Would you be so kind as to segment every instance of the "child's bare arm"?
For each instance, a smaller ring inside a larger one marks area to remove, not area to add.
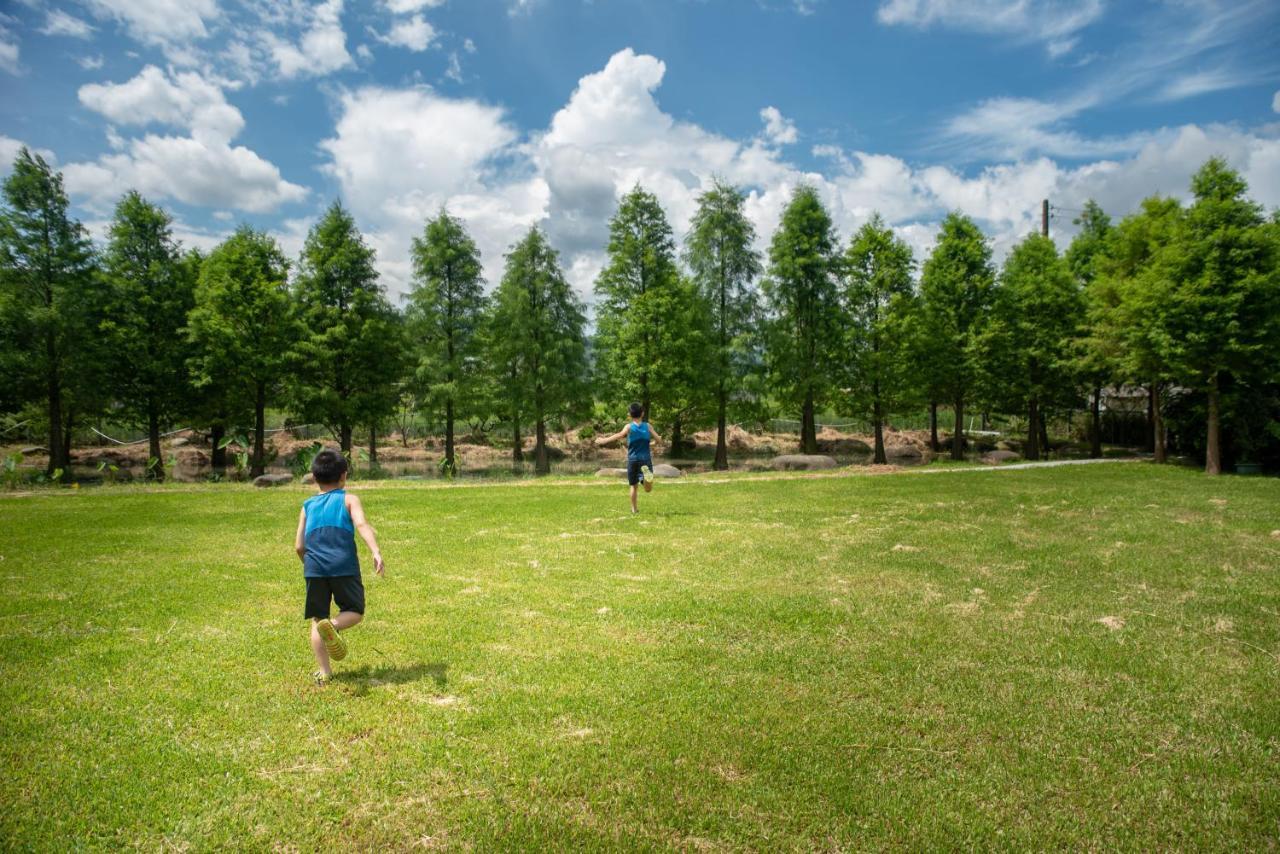
[[[306,522],[305,509],[301,509],[300,514],[299,521],[295,538],[295,550],[299,558],[305,562],[305,524]]]
[[[376,574],[382,576],[385,570],[385,565],[378,546],[374,529],[365,516],[362,505],[358,496],[347,494],[347,503],[353,524],[370,550],[374,561]]]
[[[630,427],[630,423],[622,428],[618,433],[605,437],[600,438],[596,441],[596,445],[602,447],[624,438],[628,434]]]

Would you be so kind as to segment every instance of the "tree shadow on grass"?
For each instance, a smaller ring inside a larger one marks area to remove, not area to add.
[[[448,663],[419,663],[408,665],[381,664],[374,667],[364,665],[348,670],[342,670],[334,673],[333,681],[349,688],[354,696],[364,696],[372,688],[387,685],[400,685],[429,678],[433,680],[437,690],[443,690],[447,685]]]

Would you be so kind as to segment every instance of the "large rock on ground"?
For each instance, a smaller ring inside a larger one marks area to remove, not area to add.
[[[653,466],[653,473],[656,478],[677,478],[683,476],[683,472],[674,466],[666,464],[658,464]]]
[[[302,478],[302,483],[308,485],[314,485],[315,479],[314,474],[310,472],[306,472]]]
[[[984,463],[995,464],[1014,461],[1020,459],[1020,455],[1012,451],[1002,450],[994,450],[983,455],[982,460]]]
[[[38,446],[29,446],[21,449],[20,453],[25,456],[34,455],[46,455],[50,452],[47,448]]]
[[[885,445],[886,459],[923,459],[925,456],[925,450],[915,445],[909,444]]]
[[[836,468],[840,465],[833,457],[821,455],[789,454],[775,457],[771,462],[774,469],[779,470],[819,470]]]
[[[254,478],[253,485],[257,487],[268,487],[282,485],[290,483],[293,479],[293,475],[286,473],[273,473],[271,474],[264,474]]]
[[[189,444],[190,440],[185,437],[178,437],[171,440],[170,445],[172,448],[183,447]]]
[[[627,468],[602,468],[597,470],[594,476],[601,477],[621,477],[625,478],[627,475]]]

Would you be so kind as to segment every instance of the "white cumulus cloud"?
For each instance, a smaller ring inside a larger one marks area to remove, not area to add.
[[[148,65],[135,77],[123,83],[88,84],[79,90],[80,102],[118,126],[164,125],[187,131],[189,136],[150,134],[134,139],[123,138],[113,126],[106,131],[113,152],[94,161],[69,164],[64,170],[68,189],[98,210],[109,205],[128,188],[147,195],[195,205],[259,212],[275,211],[280,205],[305,199],[308,189],[283,179],[277,167],[248,148],[230,144],[244,127],[243,114],[227,101],[221,87],[195,72],[166,72]]]
[[[283,39],[277,34],[269,32],[262,36],[280,75],[285,78],[325,75],[355,65],[346,47],[346,36],[341,21],[344,4],[342,0],[324,0],[308,10],[305,29],[297,43]]]
[[[146,44],[174,47],[207,37],[209,31],[207,25],[217,19],[220,13],[216,0],[84,0],[89,9],[101,18],[113,19],[123,24],[131,37]]]
[[[783,116],[776,107],[768,106],[760,110],[760,116],[765,125],[764,133],[766,138],[773,143],[781,145],[790,144],[796,142],[798,138],[798,133],[793,122]]]
[[[90,24],[60,9],[48,10],[45,26],[40,29],[41,34],[52,36],[64,36],[81,39],[90,39],[95,29]]]
[[[437,35],[434,27],[419,14],[415,14],[411,18],[395,21],[387,35],[378,35],[379,40],[394,46],[404,47],[415,52],[425,51],[431,44]]]
[[[229,140],[235,137],[245,125],[241,112],[226,101],[222,89],[195,72],[182,72],[169,76],[155,66],[146,66],[137,76],[124,83],[88,84],[80,88],[78,95],[81,103],[119,126],[161,124],[189,129],[195,137]]]

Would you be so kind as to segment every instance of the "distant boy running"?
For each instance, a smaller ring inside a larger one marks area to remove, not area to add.
[[[319,669],[313,674],[317,684],[324,686],[332,676],[330,660],[343,660],[349,648],[339,632],[360,623],[365,610],[365,599],[354,535],[357,529],[371,552],[377,575],[384,575],[384,563],[377,544],[374,530],[366,519],[359,497],[345,493],[348,468],[347,460],[337,451],[326,449],[315,455],[311,469],[319,494],[305,500],[301,511],[295,541],[295,549],[303,564],[306,587],[305,618],[312,620],[311,644]],[[329,620],[331,599],[340,611],[334,619]]]
[[[641,404],[633,402],[629,406],[630,423],[617,433],[597,440],[596,444],[601,447],[626,437],[628,454],[627,459],[627,475],[630,488],[630,498],[632,513],[637,513],[638,487],[642,482],[646,492],[652,492],[654,478],[650,445],[651,441],[662,441],[644,417],[645,413]]]

